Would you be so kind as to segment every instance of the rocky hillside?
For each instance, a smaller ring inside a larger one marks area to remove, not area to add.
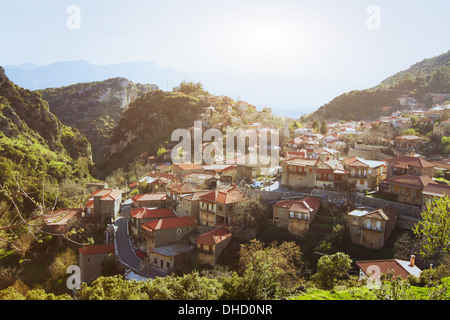
[[[118,124],[113,130],[111,138],[111,149],[104,161],[97,166],[103,175],[109,173],[118,168],[123,168],[127,165],[135,161],[140,161],[150,155],[154,155],[160,147],[166,146],[166,142],[171,140],[171,134],[175,129],[192,127],[196,118],[207,105],[196,98],[188,95],[162,91],[158,90],[147,94],[139,98],[133,103],[132,102],[128,108],[123,114]]]
[[[424,60],[415,64],[406,70],[400,72],[386,79],[380,85],[366,90],[354,91],[340,95],[314,112],[312,117],[328,119],[351,120],[373,120],[384,114],[381,111],[384,106],[391,106],[393,111],[401,109],[398,103],[397,98],[403,94],[407,94],[419,101],[429,104],[426,97],[426,93],[445,93],[450,95],[450,51],[436,57]]]
[[[134,83],[124,78],[114,78],[103,81],[84,83],[58,88],[51,88],[38,91],[48,103],[51,111],[66,125],[76,128],[86,136],[92,146],[94,162],[98,163],[102,160],[105,154],[109,152],[109,140],[113,129],[118,122],[122,113],[128,108],[129,104],[133,102],[139,97],[158,88],[154,85],[148,84],[143,85]]]
[[[15,185],[14,179],[18,177],[22,187],[28,190],[33,190],[44,182],[55,183],[68,179],[76,180],[90,177],[89,172],[89,166],[92,160],[91,146],[85,136],[76,129],[63,125],[59,119],[50,111],[47,102],[43,100],[40,94],[20,88],[8,79],[3,70],[0,66],[0,184],[10,186]]]

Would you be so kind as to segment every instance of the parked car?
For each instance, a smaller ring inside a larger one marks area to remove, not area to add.
[[[137,251],[136,249],[136,254],[139,258],[143,258],[147,257],[147,254],[143,251],[139,249]]]

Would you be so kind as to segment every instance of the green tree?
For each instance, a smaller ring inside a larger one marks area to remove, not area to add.
[[[325,120],[323,118],[320,125],[320,133],[322,134],[326,134],[328,131],[327,125]]]
[[[320,123],[318,119],[316,118],[315,118],[312,123],[312,127],[314,131],[315,131],[319,130],[320,126]]]
[[[293,242],[283,242],[280,246],[275,242],[267,246],[257,240],[253,240],[249,243],[241,246],[239,257],[239,270],[242,275],[240,278],[236,273],[223,285],[227,293],[226,298],[231,299],[256,299],[255,300],[276,298],[283,294],[284,290],[289,290],[295,287],[300,279],[301,267],[301,251],[299,246]]]
[[[422,247],[419,252],[423,256],[431,256],[439,254],[443,252],[450,253],[450,198],[446,196],[444,197],[434,197],[432,202],[428,203],[426,210],[421,213],[422,220],[417,223],[412,230],[413,230],[414,234],[421,238],[422,242]]]
[[[267,208],[261,203],[260,199],[253,199],[252,199],[236,204],[234,210],[233,223],[233,227],[238,230],[241,229],[252,228],[256,226],[257,224],[261,222],[265,215]]]
[[[180,85],[173,88],[173,92],[182,92],[189,95],[196,97],[200,95],[206,95],[210,94],[208,92],[204,90],[203,85],[199,82],[196,83],[192,82],[188,82],[184,79],[180,84]]]
[[[317,273],[313,277],[320,287],[324,289],[329,289],[333,288],[335,280],[339,277],[346,275],[351,265],[352,261],[348,255],[341,252],[334,253],[336,254],[322,256],[319,260],[317,266]]]
[[[159,157],[165,154],[166,152],[166,148],[162,147],[158,149],[157,153],[157,157]]]

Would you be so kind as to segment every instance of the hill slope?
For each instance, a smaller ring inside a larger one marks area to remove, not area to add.
[[[19,174],[19,181],[25,190],[35,190],[44,182],[56,183],[66,179],[80,179],[89,177],[89,167],[92,158],[91,147],[85,136],[76,129],[63,125],[54,114],[49,111],[48,104],[39,94],[20,88],[8,79],[0,66],[0,184],[13,187],[15,175]]]
[[[50,110],[66,125],[76,128],[86,136],[92,146],[94,163],[100,162],[103,158],[105,154],[109,152],[109,140],[113,129],[119,120],[122,113],[127,109],[129,104],[144,94],[157,89],[157,86],[149,84],[142,85],[134,83],[124,78],[114,78],[103,81],[77,84],[65,87],[57,88],[51,88],[38,91],[42,96],[48,102]]]
[[[150,92],[139,98],[133,103],[129,107],[123,114],[118,124],[113,130],[111,138],[111,149],[104,161],[97,166],[103,174],[108,173],[118,168],[122,168],[136,160],[145,158],[146,156],[155,154],[160,147],[166,145],[166,141],[170,141],[172,132],[176,129],[192,127],[197,116],[202,112],[202,107],[208,106],[196,98],[191,96],[157,90],[159,91]]]
[[[380,85],[366,90],[354,91],[341,95],[332,100],[318,109],[312,116],[327,119],[352,120],[372,120],[378,118],[382,113],[381,108],[385,106],[389,106],[393,107],[392,111],[400,109],[397,98],[403,94],[407,94],[414,98],[420,102],[426,102],[426,97],[427,93],[445,93],[450,95],[450,51],[436,57],[424,60],[415,64],[406,70],[399,72],[383,81]]]

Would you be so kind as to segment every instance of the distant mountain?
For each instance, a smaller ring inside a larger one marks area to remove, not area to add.
[[[14,65],[5,67],[11,80],[17,84],[27,89],[34,90],[73,85],[79,83],[102,81],[112,78],[123,77],[135,83],[149,83],[156,84],[161,90],[170,91],[184,80],[195,82],[201,82],[207,91],[217,95],[225,94],[236,100],[244,100],[260,108],[271,107],[276,114],[290,117],[299,118],[302,114],[310,112],[336,95],[361,85],[357,80],[352,82],[339,79],[331,79],[322,74],[313,74],[298,76],[262,73],[223,72],[219,73],[207,72],[181,71],[162,66],[154,62],[129,62],[107,65],[96,65],[83,61],[63,61],[44,66],[38,66],[34,64]]]
[[[335,98],[328,103],[319,108],[312,116],[327,119],[354,120],[364,119],[369,120],[375,119],[382,115],[382,108],[386,106],[393,107],[392,111],[400,109],[397,99],[401,94],[407,94],[419,101],[429,104],[427,100],[427,93],[440,93],[447,94],[450,98],[450,51],[438,56],[424,60],[415,64],[406,70],[397,73],[381,82],[378,86],[365,90],[357,90],[346,93]]]
[[[59,88],[53,88],[37,90],[48,103],[50,109],[64,124],[78,129],[87,137],[92,146],[94,163],[101,162],[105,154],[109,152],[109,142],[112,130],[118,122],[122,114],[128,107],[128,105],[144,94],[158,89],[157,85],[145,84],[136,84],[124,78],[114,78],[109,80],[75,84]]]
[[[0,184],[8,186],[16,186],[15,178],[18,178],[22,188],[30,192],[37,191],[42,192],[39,187],[45,182],[50,183],[56,183],[67,179],[76,180],[90,178],[89,169],[92,156],[91,147],[85,136],[76,129],[63,125],[57,117],[49,110],[48,103],[37,93],[21,88],[8,79],[3,68],[0,67]]]

